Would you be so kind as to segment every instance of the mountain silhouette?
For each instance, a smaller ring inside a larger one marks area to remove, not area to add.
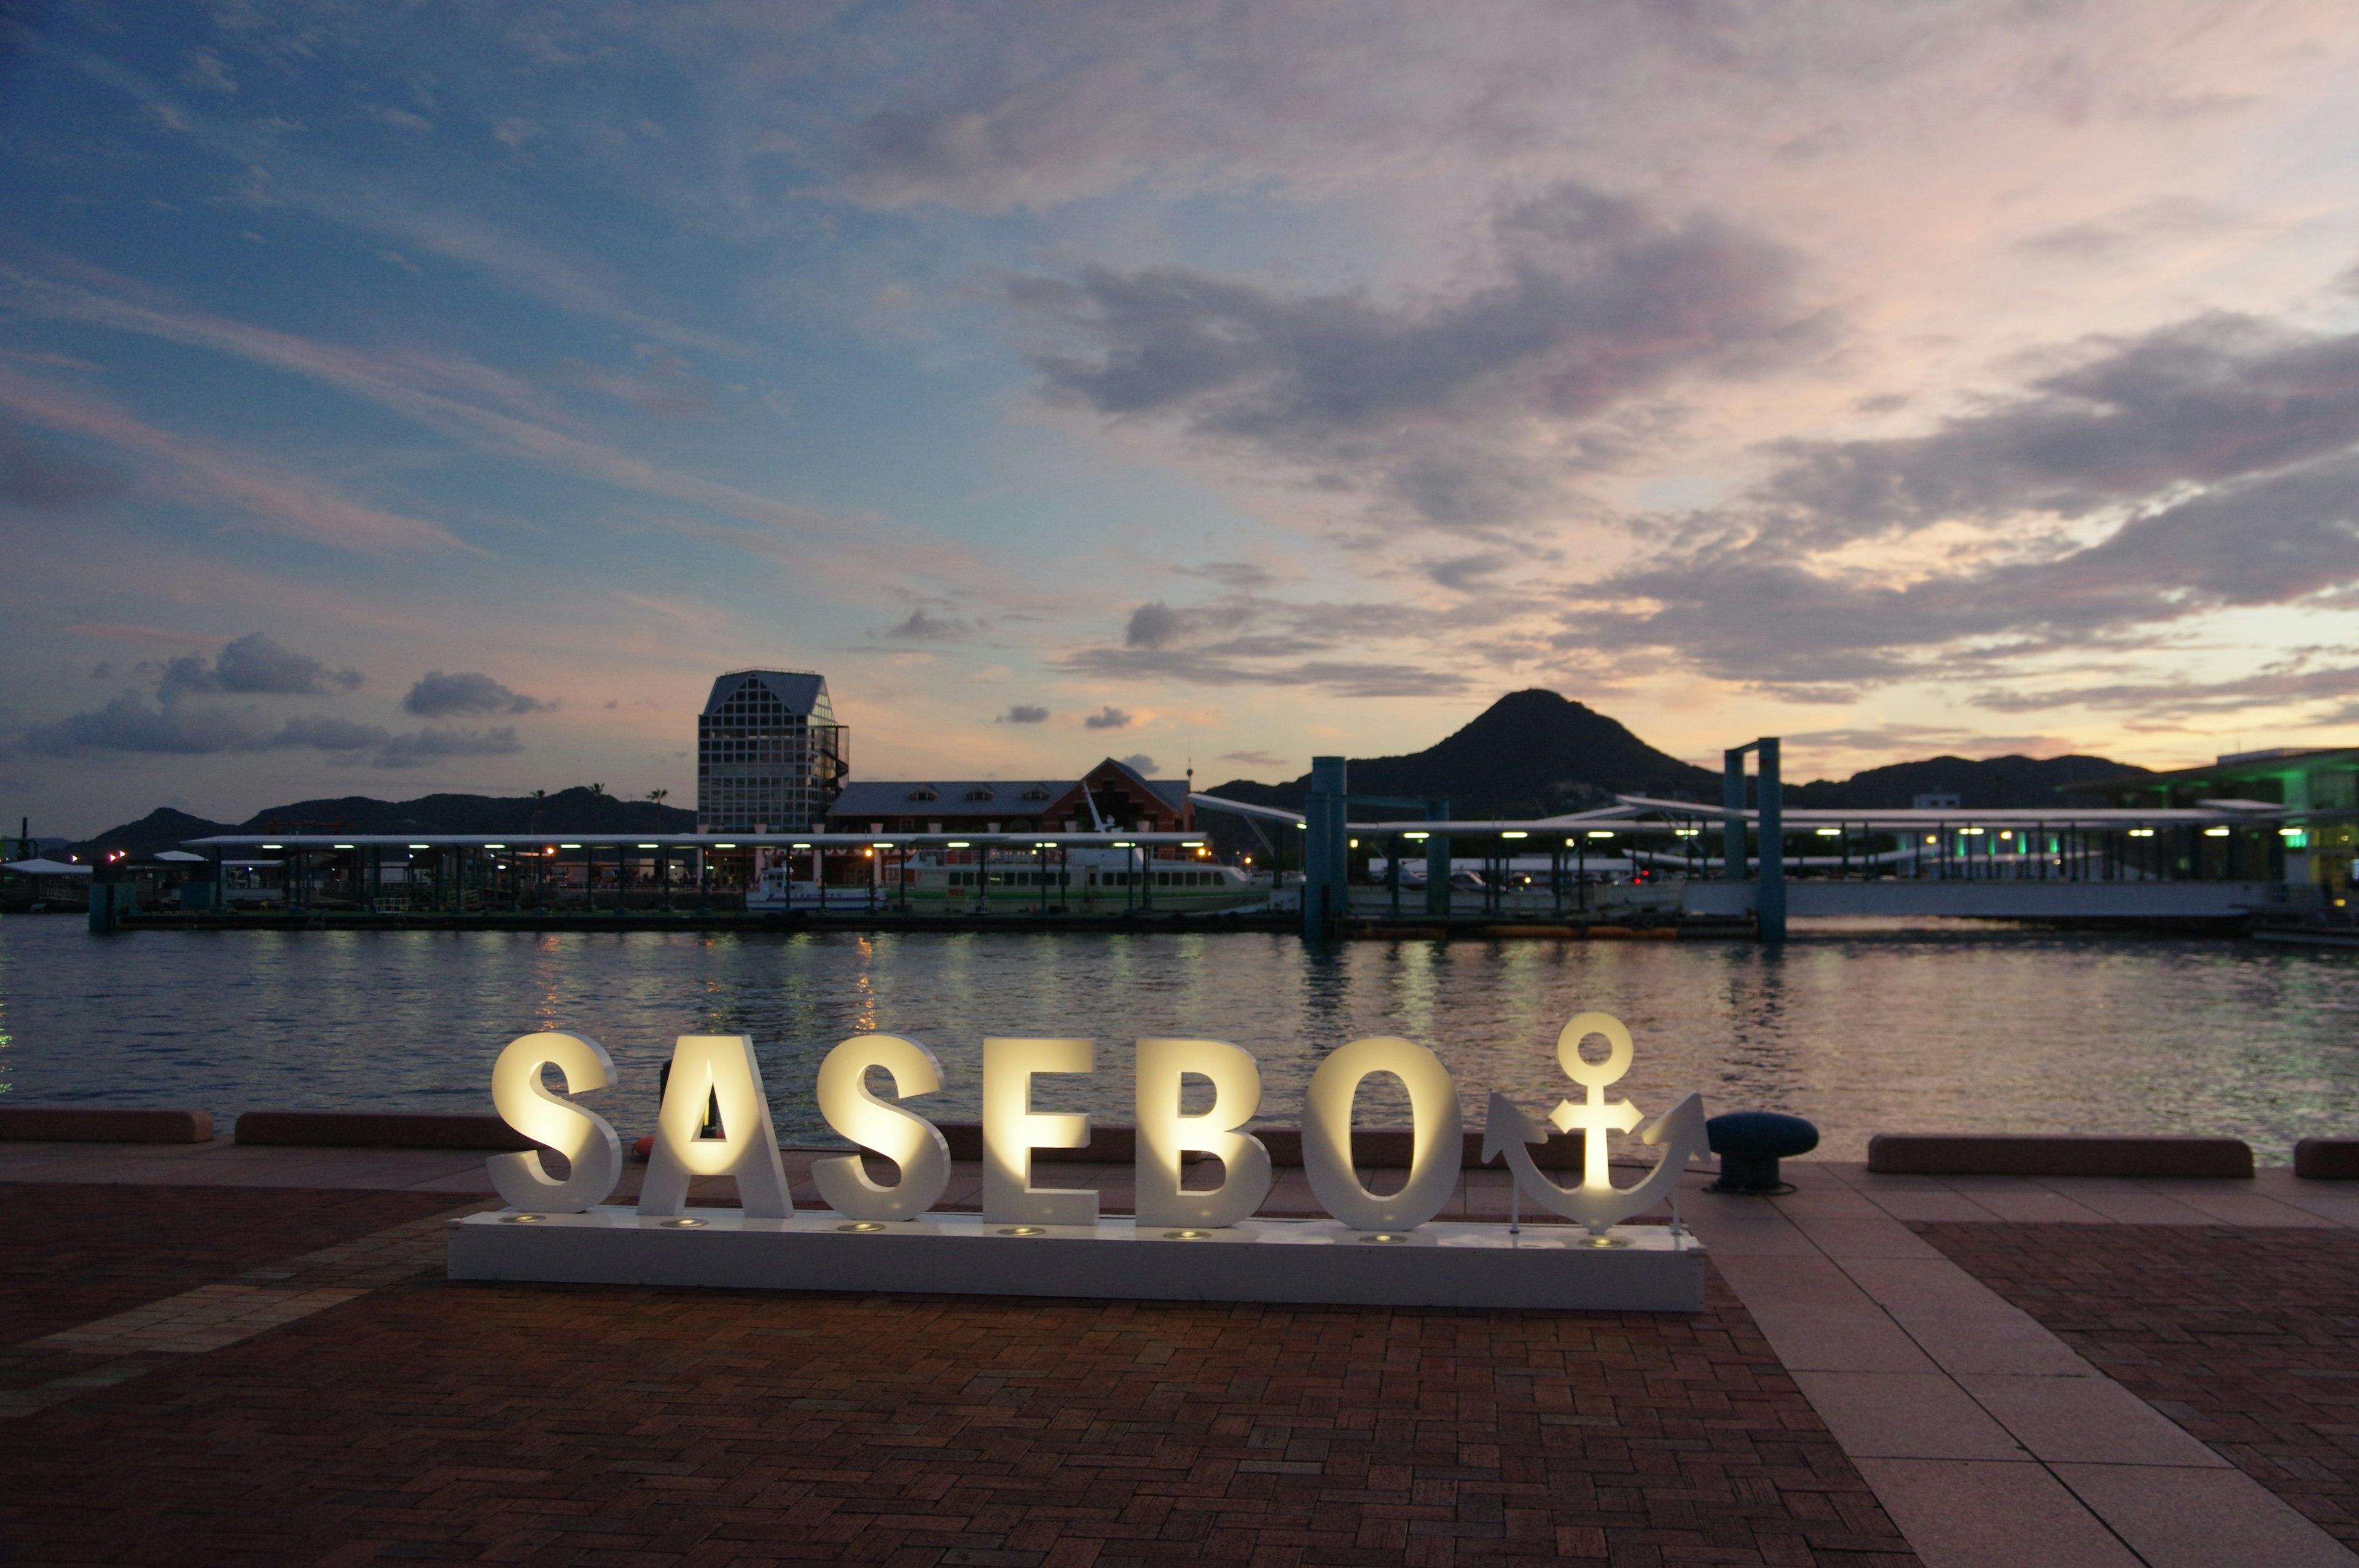
[[[1673,798],[1717,802],[1721,777],[1650,747],[1618,721],[1555,692],[1533,687],[1505,695],[1473,720],[1426,751],[1408,755],[1350,760],[1347,783],[1353,794],[1447,799],[1453,817],[1541,817],[1609,805],[1617,793],[1641,793]],[[1299,810],[1308,792],[1309,774],[1278,785],[1235,780],[1206,791],[1234,800]],[[1367,821],[1374,808],[1360,808],[1353,815]]]
[[[164,807],[133,822],[112,828],[70,849],[85,860],[101,851],[124,849],[141,858],[179,846],[187,839],[223,834],[427,834],[691,832],[697,825],[694,811],[644,800],[626,800],[576,785],[539,799],[440,793],[400,803],[359,796],[308,800],[269,807],[241,824],[218,823]]]
[[[1537,818],[1610,805],[1618,794],[1638,794],[1717,805],[1722,795],[1720,773],[1682,762],[1647,744],[1619,721],[1552,691],[1536,688],[1508,693],[1467,725],[1425,751],[1404,756],[1349,760],[1346,781],[1352,794],[1446,799],[1454,818]],[[1842,781],[1787,782],[1784,799],[1789,806],[1866,809],[1906,808],[1922,794],[1956,794],[1963,809],[2061,806],[2066,787],[2103,777],[2146,773],[2148,770],[2088,754],[2043,759],[2015,755],[1984,760],[1948,756],[1868,769]],[[1309,775],[1279,784],[1234,780],[1204,792],[1242,802],[1299,810],[1308,794]],[[1360,807],[1352,816],[1364,822],[1390,815],[1380,808]]]

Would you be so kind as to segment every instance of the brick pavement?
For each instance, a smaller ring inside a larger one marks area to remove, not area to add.
[[[1249,1565],[1603,1563],[1897,1565],[1917,1562],[1735,1300],[1717,1282],[1701,1317],[834,1297],[457,1284],[419,1273],[206,1353],[138,1357],[142,1375],[76,1390],[70,1400],[0,1426],[8,1477],[0,1524],[24,1561],[122,1563],[354,1563],[386,1557],[615,1565],[842,1560],[916,1568],[1106,1568],[1207,1558]],[[400,1275],[399,1243],[337,1266]]]
[[[1919,1223],[1910,1228],[2347,1546],[2359,1547],[2359,1234],[2341,1229],[2246,1229],[2226,1227]]]
[[[316,1192],[205,1187],[24,1183],[0,1186],[0,1344],[11,1345],[232,1276],[244,1269],[300,1254],[446,1209],[456,1200],[451,1195],[352,1191]]]

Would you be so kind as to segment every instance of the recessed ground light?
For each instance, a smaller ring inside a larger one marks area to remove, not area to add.
[[[1046,1234],[1045,1227],[1035,1226],[1018,1226],[1000,1228],[997,1233],[1004,1236],[1017,1237],[1035,1237]]]

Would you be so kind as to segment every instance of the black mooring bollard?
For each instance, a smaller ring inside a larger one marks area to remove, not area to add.
[[[1707,1191],[1769,1196],[1796,1190],[1780,1177],[1779,1160],[1812,1151],[1820,1141],[1818,1129],[1807,1119],[1788,1114],[1762,1111],[1725,1113],[1707,1120],[1710,1147],[1720,1158],[1720,1177]]]

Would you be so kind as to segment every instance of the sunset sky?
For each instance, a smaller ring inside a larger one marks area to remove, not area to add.
[[[2359,741],[2359,33],[2347,3],[1270,3],[353,5],[53,3],[16,10],[0,56],[0,815],[75,836],[166,804],[223,819],[298,797],[567,787],[693,800],[692,715],[717,672],[760,664],[824,672],[863,778],[1070,774],[1108,753],[1219,780],[1293,776],[1313,753],[1416,751],[1516,687],[1554,687],[1687,758],[1773,733],[1805,778],[1936,753],[2089,751],[2162,767],[2253,746]]]

